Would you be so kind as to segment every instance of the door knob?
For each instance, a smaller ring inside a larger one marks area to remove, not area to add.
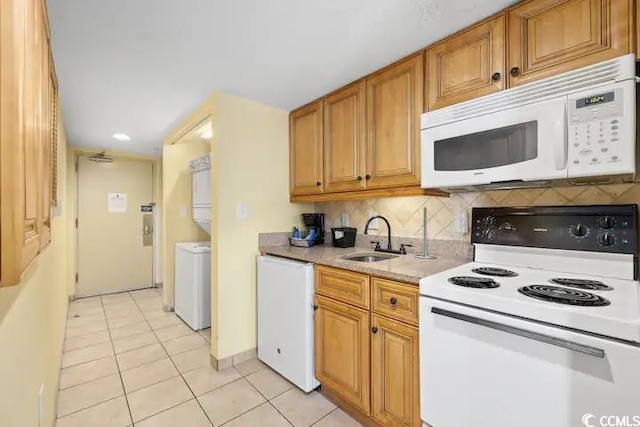
[[[378,332],[378,328],[376,327],[372,327],[371,330],[373,334],[374,332],[374,334]]]
[[[397,302],[397,298],[393,297],[390,300],[391,305],[396,305],[398,301]]]
[[[500,81],[501,77],[501,74],[497,72],[491,76],[491,79],[495,82],[496,82]]]
[[[515,77],[519,75],[520,73],[520,68],[516,66],[516,67],[511,68],[510,72],[511,76]]]

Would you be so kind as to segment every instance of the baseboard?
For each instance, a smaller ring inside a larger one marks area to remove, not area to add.
[[[257,357],[257,349],[255,348],[237,354],[220,359],[216,359],[212,354],[210,362],[212,367],[218,371],[226,369]]]

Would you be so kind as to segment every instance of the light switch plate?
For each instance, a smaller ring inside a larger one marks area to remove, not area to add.
[[[347,213],[342,213],[341,216],[341,226],[344,227],[349,227],[349,214]]]
[[[378,220],[377,218],[370,222],[370,223],[368,228],[372,230],[378,230],[379,228],[379,218]],[[378,215],[378,213],[374,211],[370,211],[369,215],[369,219],[373,217]]]
[[[240,220],[246,220],[248,216],[248,209],[246,204],[241,202],[237,204],[237,219]]]

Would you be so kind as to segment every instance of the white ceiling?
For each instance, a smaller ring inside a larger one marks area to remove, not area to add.
[[[54,56],[59,80],[63,114],[72,145],[147,154],[159,155],[162,138],[214,91],[224,91],[287,110],[291,110],[324,94],[432,43],[511,4],[512,0],[112,0],[48,0]],[[133,141],[119,143],[111,135],[120,132],[130,135]]]

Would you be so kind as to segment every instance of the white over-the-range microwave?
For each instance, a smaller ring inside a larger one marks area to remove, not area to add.
[[[548,185],[561,179],[573,184],[624,182],[634,179],[637,167],[636,146],[636,88],[635,55],[627,55],[615,59],[423,114],[421,120],[422,187],[459,191],[487,188],[510,188]]]

